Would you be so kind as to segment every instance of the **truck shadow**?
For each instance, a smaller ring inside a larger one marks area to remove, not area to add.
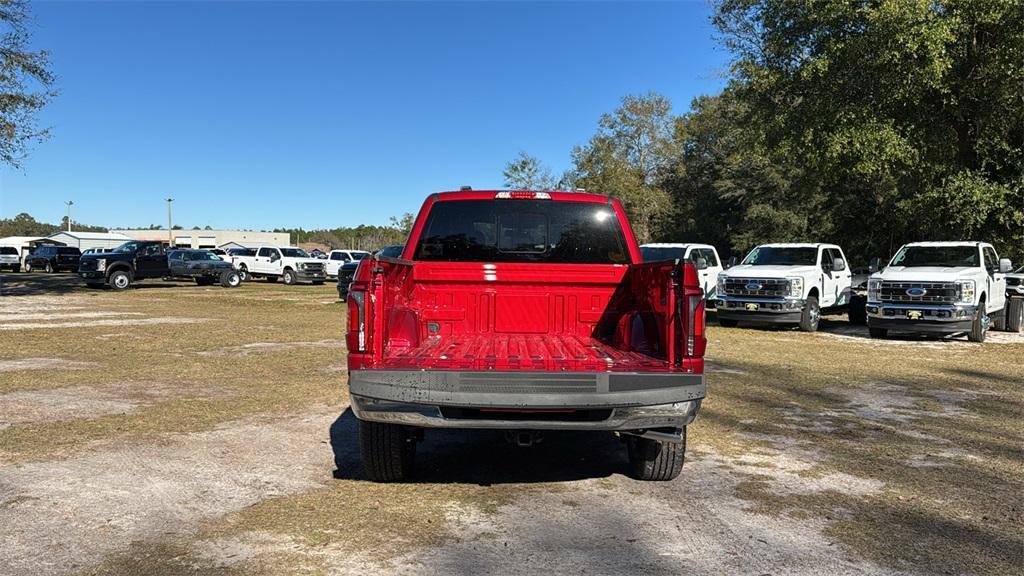
[[[102,290],[89,288],[76,274],[68,273],[43,274],[29,273],[13,273],[11,274],[0,274],[0,295],[7,296],[61,295],[73,293],[97,293]],[[157,280],[146,280],[145,282],[133,285],[132,289],[144,289],[142,290],[195,286],[190,282],[165,281]]]
[[[499,430],[452,430],[426,430],[424,440],[417,444],[415,475],[411,481],[417,483],[462,483],[484,485],[523,483],[559,482],[606,477],[627,472],[626,448],[612,432],[545,431],[539,443],[527,448],[518,448],[506,441],[504,432]],[[366,479],[360,462],[358,421],[347,407],[330,427],[330,439],[336,466],[334,477],[338,479]]]

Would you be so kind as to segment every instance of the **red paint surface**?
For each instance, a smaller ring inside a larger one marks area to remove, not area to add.
[[[351,290],[365,291],[364,352],[358,352],[357,313],[350,299],[349,364],[350,369],[594,371],[625,372],[703,372],[703,303],[697,308],[693,354],[686,354],[687,298],[701,295],[696,270],[688,264],[678,271],[666,262],[630,265],[414,262],[408,260],[415,250],[428,213],[435,202],[493,198],[497,191],[466,191],[431,195],[424,203],[401,260],[364,260],[359,267]],[[641,263],[639,249],[620,203],[603,196],[579,193],[551,192],[551,202],[592,202],[612,205],[624,232],[632,261]]]

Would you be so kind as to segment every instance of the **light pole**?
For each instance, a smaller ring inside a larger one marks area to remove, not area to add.
[[[67,205],[67,231],[71,233],[71,208],[75,202],[71,201],[68,201],[64,203]]]
[[[167,198],[168,216],[168,246],[173,245],[172,234],[172,213],[171,204],[174,199],[172,198]]]

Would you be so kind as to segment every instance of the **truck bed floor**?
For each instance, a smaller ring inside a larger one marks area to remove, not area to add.
[[[388,350],[383,359],[375,368],[394,370],[408,369],[425,370],[544,370],[631,372],[636,371],[669,371],[673,368],[666,361],[636,352],[622,350],[593,338],[565,334],[545,335],[519,335],[478,334],[454,336],[430,336],[417,347]]]

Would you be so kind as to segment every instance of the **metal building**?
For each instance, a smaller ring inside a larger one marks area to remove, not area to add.
[[[289,233],[230,230],[172,230],[171,235],[174,245],[180,247],[208,249],[213,248],[222,248],[236,246],[253,247],[263,245],[275,245],[286,246],[290,245],[291,238]],[[167,229],[150,230],[146,229],[113,230],[112,232],[123,234],[137,240],[151,240],[167,242],[169,237]]]
[[[62,243],[67,246],[79,248],[79,250],[84,251],[91,248],[113,248],[133,239],[123,234],[111,232],[93,232],[63,231],[49,235],[47,238],[54,241]]]

